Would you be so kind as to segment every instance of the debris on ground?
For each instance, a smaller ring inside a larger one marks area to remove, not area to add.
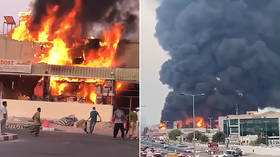
[[[74,116],[76,115],[70,115],[66,117],[64,117],[55,122],[55,124],[63,126],[74,126],[74,123],[78,121],[78,119]]]
[[[75,128],[84,128],[86,121],[87,120],[82,119],[78,121],[77,121],[75,126],[77,127]]]

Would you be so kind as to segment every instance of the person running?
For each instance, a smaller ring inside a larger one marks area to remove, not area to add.
[[[96,123],[97,121],[97,115],[99,118],[101,122],[101,117],[98,112],[97,112],[95,107],[93,107],[91,112],[90,113],[90,118],[89,116],[88,120],[91,119],[90,122],[90,132],[88,133],[92,134]]]
[[[33,125],[30,132],[31,136],[33,134],[36,136],[38,136],[40,131],[41,122],[40,117],[41,108],[37,108],[37,112],[33,115],[32,120],[33,118]]]
[[[5,130],[7,118],[8,117],[7,112],[7,107],[6,109],[7,105],[7,102],[5,101],[3,101],[1,106],[0,107],[0,134],[4,135],[5,134]]]
[[[136,138],[135,134],[136,128],[136,124],[137,120],[138,120],[136,111],[134,109],[132,112],[131,111],[129,116],[130,116],[129,120],[130,118],[130,131],[129,135],[130,139],[132,139]]]
[[[125,118],[124,113],[118,106],[117,109],[115,111],[113,115],[114,121],[114,125],[113,138],[115,139],[119,131],[120,129],[121,131],[121,136],[123,140],[124,138],[124,120]]]

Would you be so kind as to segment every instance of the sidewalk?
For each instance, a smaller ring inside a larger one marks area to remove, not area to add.
[[[52,123],[51,122],[49,128],[55,128],[56,131],[61,131],[71,133],[81,133],[85,134],[85,133],[82,128],[77,128],[74,126],[62,126]],[[109,136],[113,136],[113,128],[104,128],[96,127],[94,130],[94,134]]]
[[[9,133],[5,133],[5,135],[0,135],[0,142],[5,141],[9,141],[18,139],[18,135],[16,134]]]
[[[30,118],[22,117],[10,117],[7,122],[7,127],[10,129],[18,129],[16,130],[26,129],[26,126],[30,126],[32,123]],[[47,132],[48,131],[59,131],[71,133],[85,133],[82,128],[77,128],[74,126],[64,126],[58,125],[54,123],[49,123],[49,128],[45,128],[41,131]],[[109,122],[101,122],[96,124],[94,131],[95,134],[109,136],[113,136],[113,124],[112,124]],[[50,122],[55,120],[49,120]],[[89,129],[89,126],[88,127]]]

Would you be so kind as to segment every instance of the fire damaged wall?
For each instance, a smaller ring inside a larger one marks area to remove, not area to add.
[[[3,95],[2,95],[4,99],[31,99],[33,95],[33,91],[38,81],[41,77],[39,76],[32,76],[14,75],[0,75],[0,84],[3,84],[2,91]]]
[[[280,46],[280,12],[279,8],[280,4],[280,0],[181,0],[162,0],[157,12],[157,20],[156,31],[155,35],[163,49],[167,51],[171,58],[163,64],[160,74],[160,79],[163,84],[167,84],[173,91],[167,96],[162,115],[162,120],[174,120],[185,119],[189,116],[192,116],[192,98],[175,94],[174,91],[193,93],[205,93],[205,96],[196,97],[195,104],[196,114],[205,117],[212,116],[216,117],[220,115],[235,114],[237,105],[240,114],[250,110],[256,110],[258,107],[263,108],[267,106],[280,107]]]

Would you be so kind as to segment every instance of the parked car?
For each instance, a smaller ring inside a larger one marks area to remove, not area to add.
[[[218,154],[220,155],[213,155],[210,157],[227,157],[227,156],[223,154]]]
[[[243,155],[243,152],[240,148],[236,147],[232,147],[231,150],[235,150],[238,155],[241,156]]]
[[[225,154],[223,154],[228,156],[226,157],[238,157],[239,155],[237,151],[235,150],[226,150]]]
[[[142,150],[140,154],[141,156],[142,157],[146,157],[147,156],[147,152],[143,151]]]

